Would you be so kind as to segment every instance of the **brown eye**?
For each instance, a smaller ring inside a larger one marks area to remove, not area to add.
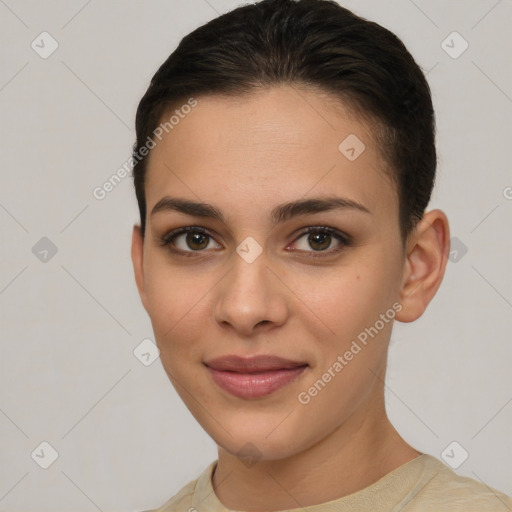
[[[328,256],[342,250],[346,247],[350,245],[351,239],[349,236],[344,234],[333,228],[320,226],[316,227],[309,227],[297,238],[293,244],[296,250],[309,256]]]
[[[209,236],[201,233],[188,233],[185,237],[185,242],[189,248],[195,250],[199,250],[203,249],[207,247],[209,242]]]
[[[168,246],[171,251],[186,253],[202,252],[206,249],[216,248],[220,248],[221,246],[215,242],[214,238],[205,231],[204,228],[190,226],[176,230],[165,235],[161,240],[162,245]]]
[[[322,233],[310,233],[308,236],[308,243],[313,249],[321,251],[329,248],[332,238],[330,234]]]

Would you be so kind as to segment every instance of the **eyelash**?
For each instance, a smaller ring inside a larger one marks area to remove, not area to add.
[[[293,242],[295,242],[304,236],[311,233],[318,234],[326,234],[338,240],[340,244],[338,248],[318,251],[305,251],[299,250],[299,252],[304,252],[309,253],[307,257],[318,258],[340,252],[351,245],[352,242],[351,237],[333,228],[326,226],[309,226],[302,231]],[[160,240],[160,245],[168,248],[171,252],[184,257],[195,257],[205,250],[192,251],[194,250],[186,251],[172,247],[173,240],[182,234],[191,233],[199,233],[209,237],[214,238],[205,228],[198,226],[186,226],[188,227],[179,228],[165,234]]]

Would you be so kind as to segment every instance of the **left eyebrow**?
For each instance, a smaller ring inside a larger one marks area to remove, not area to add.
[[[302,199],[281,204],[274,208],[271,212],[272,226],[286,221],[298,216],[333,210],[354,210],[363,212],[372,215],[371,211],[362,204],[347,198],[335,197],[329,197],[325,198],[318,198]],[[158,201],[151,211],[151,216],[162,211],[176,211],[187,215],[200,217],[217,219],[223,222],[225,221],[223,214],[219,209],[207,203],[191,201],[187,199],[175,198],[165,196]]]
[[[317,213],[332,210],[347,210],[347,209],[360,211],[371,215],[370,210],[360,203],[346,198],[334,197],[328,197],[326,198],[319,198],[303,199],[282,204],[273,209],[271,215],[273,225],[283,222],[297,216]]]

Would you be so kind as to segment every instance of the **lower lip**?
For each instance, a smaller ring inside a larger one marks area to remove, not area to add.
[[[211,374],[213,379],[219,387],[237,397],[247,399],[253,399],[262,397],[270,394],[285,386],[299,377],[308,366],[295,367],[297,368],[276,370],[259,373],[246,374],[227,371],[220,371],[207,367]]]

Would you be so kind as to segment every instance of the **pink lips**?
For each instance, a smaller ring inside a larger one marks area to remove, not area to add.
[[[233,355],[214,359],[205,363],[212,376],[213,380],[223,389],[233,395],[241,398],[250,399],[259,398],[271,394],[299,377],[307,367],[307,363],[288,360],[274,356],[263,355],[246,358]]]

